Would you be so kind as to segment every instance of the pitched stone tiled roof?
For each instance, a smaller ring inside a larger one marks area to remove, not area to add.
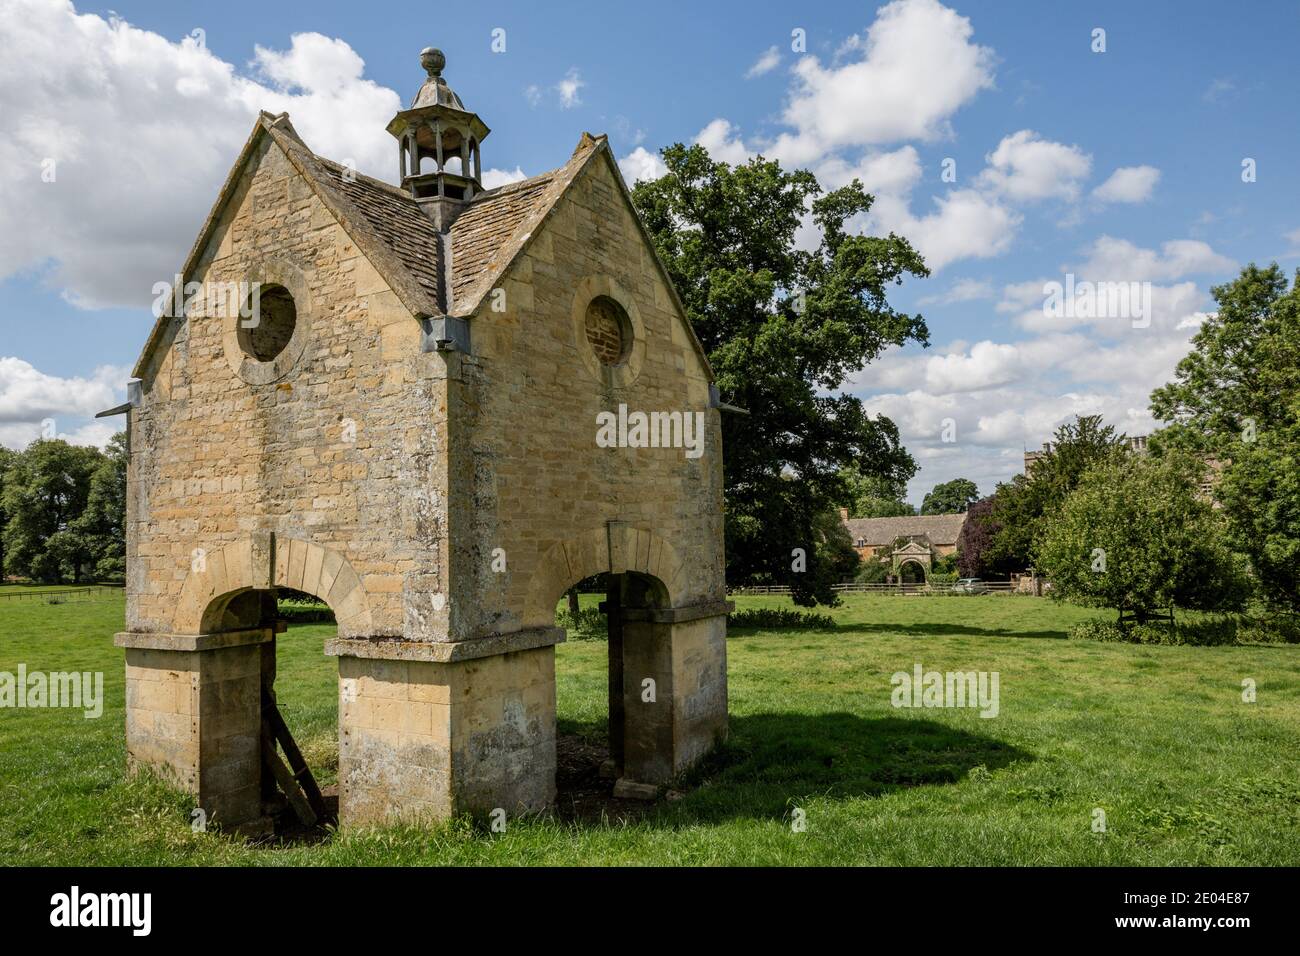
[[[262,113],[231,171],[181,271],[187,278],[192,273],[224,208],[234,194],[242,170],[265,135],[274,140],[414,317],[445,315],[470,316],[517,256],[521,254],[566,190],[590,160],[602,151],[626,193],[605,137],[584,134],[568,163],[551,172],[479,193],[451,224],[449,237],[440,236],[433,221],[403,189],[358,173],[346,174],[344,166],[316,155],[294,131],[287,114]],[[164,316],[158,320],[134,369],[133,376],[141,378],[151,353],[166,336],[170,320]],[[686,330],[707,370],[708,361],[689,324]]]
[[[940,515],[853,519],[849,519],[844,522],[855,544],[864,539],[867,547],[879,547],[893,544],[898,538],[925,535],[933,545],[955,545],[966,518],[966,513]]]
[[[544,197],[556,175],[551,172],[479,194],[454,221],[451,228],[453,263],[451,297],[453,308],[459,307],[482,278],[496,272],[493,268],[515,234]]]
[[[432,219],[421,211],[410,195],[394,186],[356,173],[347,176],[344,167],[331,161],[317,157],[335,189],[342,193],[358,210],[403,266],[436,303],[445,304],[442,270],[442,254],[439,236]]]

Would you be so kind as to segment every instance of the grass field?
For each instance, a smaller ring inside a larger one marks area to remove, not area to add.
[[[151,779],[125,779],[122,652],[110,643],[122,620],[122,601],[61,605],[0,603],[0,671],[103,670],[107,700],[102,718],[90,721],[73,710],[0,710],[0,860],[8,864],[124,865],[145,864],[886,864],[1040,864],[1057,865],[1300,864],[1300,647],[1150,647],[1065,641],[1066,628],[1094,612],[1023,597],[917,598],[852,596],[833,613],[839,629],[822,632],[733,632],[728,642],[731,736],[725,748],[682,784],[685,795],[632,824],[513,820],[503,835],[469,823],[339,833],[317,845],[257,847],[214,833],[192,833],[188,798]],[[323,783],[336,777],[336,662],[321,653],[333,625],[306,625],[280,637],[278,695],[287,720]],[[894,709],[889,676],[920,662],[926,670],[998,671],[1001,712],[990,720],[969,709]],[[584,641],[558,647],[560,731],[599,740],[604,733],[604,643]],[[741,607],[790,606],[786,598],[741,598]],[[1257,682],[1257,702],[1242,702],[1244,678]],[[1105,812],[1106,833],[1092,832],[1097,808]]]

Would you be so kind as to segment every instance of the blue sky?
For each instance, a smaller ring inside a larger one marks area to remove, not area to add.
[[[1020,456],[1073,414],[1095,410],[1132,434],[1150,430],[1145,396],[1168,375],[1212,301],[1207,290],[1251,260],[1300,265],[1300,125],[1288,110],[1297,84],[1300,4],[962,2],[828,3],[793,9],[788,3],[658,4],[653,11],[610,4],[445,5],[131,2],[73,5],[50,0],[0,0],[0,44],[12,54],[0,69],[0,159],[16,173],[0,202],[0,442],[21,447],[49,418],[76,440],[102,441],[111,425],[90,421],[94,410],[116,403],[149,326],[150,286],[178,268],[259,107],[289,110],[300,133],[318,151],[393,181],[397,157],[382,128],[398,100],[407,101],[422,80],[417,51],[429,43],[447,51],[447,80],[492,129],[482,154],[496,181],[551,169],[566,159],[583,130],[607,133],[628,177],[654,170],[653,154],[667,143],[699,140],[732,161],[760,152],[814,169],[829,186],[857,173],[880,198],[866,231],[897,230],[922,248],[935,274],[898,289],[895,304],[926,314],[933,347],[893,351],[849,383],[873,409],[894,417],[923,468],[909,491],[916,502],[937,481],[968,475],[986,492],[1019,469]],[[1068,273],[1094,281],[1151,283],[1153,322],[1058,320],[1042,316],[1042,284]],[[41,182],[41,162],[56,158],[56,182]],[[491,49],[495,29],[505,30],[505,52]],[[1092,51],[1096,28],[1105,29],[1105,52]],[[1255,160],[1255,182],[1241,179],[1246,158]],[[943,181],[944,160],[955,161],[955,182]],[[805,31],[804,50],[792,50],[794,29]]]

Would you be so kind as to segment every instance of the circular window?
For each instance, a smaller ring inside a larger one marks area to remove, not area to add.
[[[276,284],[259,285],[255,290],[245,312],[250,313],[247,317],[241,316],[238,325],[238,343],[244,354],[260,362],[271,362],[286,348],[293,336],[297,323],[297,312],[293,298],[284,286]]]
[[[632,339],[631,324],[623,307],[616,301],[608,296],[601,295],[594,298],[587,307],[585,322],[586,339],[597,357],[604,366],[617,366],[626,361]]]

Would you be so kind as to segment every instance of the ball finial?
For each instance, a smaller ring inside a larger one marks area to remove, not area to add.
[[[421,51],[420,58],[421,64],[431,78],[440,76],[446,62],[445,56],[441,50],[432,47],[428,47]]]

